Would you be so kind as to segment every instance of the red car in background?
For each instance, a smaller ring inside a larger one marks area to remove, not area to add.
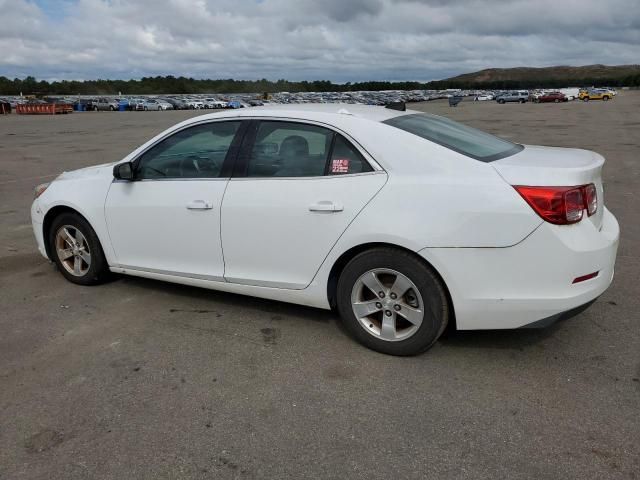
[[[533,100],[537,103],[553,102],[557,103],[562,102],[567,102],[568,98],[562,93],[558,92],[548,92],[550,93],[545,93]]]

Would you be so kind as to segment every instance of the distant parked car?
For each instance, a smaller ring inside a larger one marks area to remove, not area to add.
[[[484,93],[486,94],[481,94],[476,96],[474,99],[474,101],[486,101],[493,100],[494,98],[492,94],[488,94]]]
[[[217,109],[226,108],[227,104],[227,102],[223,101],[213,98],[208,98],[203,101],[204,108],[209,109]]]
[[[187,100],[188,109],[204,109],[205,107],[204,102],[200,100],[191,99]]]
[[[92,103],[93,110],[97,111],[101,110],[102,111],[117,111],[119,108],[119,103],[116,99],[102,98],[97,98]]]
[[[546,103],[553,102],[557,103],[562,102],[567,102],[568,100],[566,96],[562,93],[558,92],[549,92],[541,94],[534,99],[534,103]]]
[[[181,110],[188,109],[189,107],[186,101],[182,99],[174,98],[164,98],[163,100],[172,105],[174,110]]]
[[[144,105],[146,101],[145,99],[133,98],[128,100],[130,101],[129,102],[130,110],[140,111],[144,110]]]
[[[158,100],[154,99],[145,99],[143,102],[143,110],[146,111],[155,111],[166,110],[166,108],[163,108],[161,104]]]
[[[579,88],[571,87],[567,87],[569,88],[565,88],[558,90],[566,96],[568,101],[572,101],[578,98],[579,93],[580,89]]]
[[[592,89],[588,89],[586,90],[581,90],[579,94],[578,98],[586,102],[592,100],[600,100],[607,101],[614,97],[608,90]]]
[[[117,98],[119,99],[115,99],[118,103],[118,110],[124,109],[125,110],[131,110],[132,106],[129,99],[125,98]]]
[[[529,92],[525,90],[516,91],[508,92],[502,94],[496,98],[496,101],[501,104],[511,102],[526,103],[529,99]]]

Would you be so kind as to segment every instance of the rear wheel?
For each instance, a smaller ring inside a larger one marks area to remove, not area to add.
[[[605,95],[605,96],[602,97],[603,102],[604,101],[608,101],[609,99],[609,97]]]
[[[449,306],[444,288],[436,274],[417,258],[407,252],[390,248],[377,248],[359,254],[348,263],[339,278],[337,294],[337,306],[346,329],[361,343],[369,348],[384,353],[403,356],[419,354],[432,346],[442,333],[448,322]]]
[[[504,104],[505,102],[505,100],[501,99],[499,100],[498,101],[499,104]]]
[[[104,254],[98,238],[94,231],[85,219],[76,213],[64,213],[55,218],[49,232],[49,241],[51,256],[64,277],[73,283],[84,285],[93,285],[101,283],[108,279],[110,274]]]
[[[584,102],[588,102],[589,101],[589,97],[587,96],[586,95],[583,99]]]

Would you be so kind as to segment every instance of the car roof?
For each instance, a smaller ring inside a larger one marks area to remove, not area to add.
[[[326,121],[332,117],[337,121],[346,117],[354,117],[371,121],[380,122],[403,115],[422,112],[409,110],[401,111],[378,106],[333,103],[329,104],[282,104],[223,111],[199,116],[189,119],[195,122],[210,119],[233,117],[284,117],[314,121]]]

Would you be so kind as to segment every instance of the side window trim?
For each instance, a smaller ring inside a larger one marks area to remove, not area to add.
[[[231,178],[244,178],[254,180],[267,180],[297,178],[307,179],[330,178],[349,176],[375,174],[385,171],[362,146],[346,134],[332,126],[321,122],[307,121],[300,119],[284,118],[258,118],[247,120],[250,123],[244,136],[243,142],[235,164]],[[247,175],[250,157],[261,121],[273,122],[296,123],[326,128],[332,132],[333,136],[324,171],[323,176],[295,177],[248,177]],[[329,172],[333,150],[338,135],[342,136],[347,143],[351,145],[361,155],[364,160],[371,168],[371,172],[355,173],[350,173],[339,175],[330,175]]]
[[[255,142],[260,124],[260,120],[248,120],[245,133],[232,171],[231,178],[238,177],[247,177],[249,162]]]
[[[219,174],[217,177],[190,178],[162,178],[136,179],[136,181],[195,181],[193,180],[208,181],[226,179],[230,178],[246,133],[247,128],[251,121],[237,117],[231,117],[220,119],[203,121],[187,125],[181,128],[172,131],[156,141],[137,154],[131,161],[133,165],[136,176],[139,170],[141,160],[143,156],[157,145],[176,134],[191,128],[209,124],[213,124],[227,122],[241,122],[229,147]]]
[[[333,134],[328,154],[326,162],[323,176],[329,176],[331,161],[332,161],[333,153],[337,137],[339,134],[333,130]]]

